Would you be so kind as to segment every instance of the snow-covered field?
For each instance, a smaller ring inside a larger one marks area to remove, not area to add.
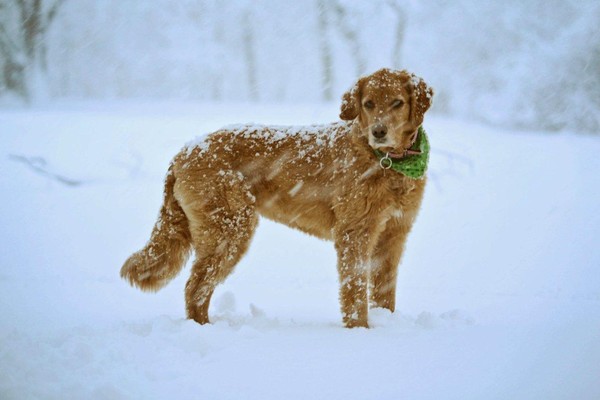
[[[422,210],[411,237],[399,272],[398,312],[371,311],[371,329],[344,330],[338,308],[334,247],[263,219],[249,252],[226,283],[217,289],[210,312],[214,325],[200,326],[185,319],[183,290],[189,267],[163,291],[151,295],[133,289],[118,277],[123,260],[147,241],[161,201],[162,179],[170,159],[190,138],[233,122],[292,124],[325,122],[337,119],[337,105],[296,106],[181,104],[78,104],[23,110],[0,110],[0,399],[599,399],[600,395],[600,138],[566,132],[559,134],[502,130],[462,121],[429,117],[425,124],[432,146],[430,180]]]

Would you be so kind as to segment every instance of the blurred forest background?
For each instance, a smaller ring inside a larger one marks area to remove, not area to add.
[[[66,99],[143,99],[224,102],[308,103],[336,101],[358,76],[382,67],[405,68],[425,78],[437,91],[433,112],[510,127],[538,130],[569,130],[600,133],[600,2],[596,0],[415,1],[403,0],[350,1],[346,0],[309,0],[303,1],[251,0],[0,0],[0,106],[37,104]]]

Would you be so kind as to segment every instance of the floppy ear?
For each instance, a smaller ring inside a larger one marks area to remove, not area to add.
[[[411,122],[415,128],[419,127],[423,122],[425,112],[430,108],[434,92],[432,88],[428,87],[422,79],[414,75],[412,75],[408,82],[408,89],[411,94],[411,98],[410,103],[411,107],[410,114],[410,118]]]
[[[353,120],[357,117],[359,113],[360,101],[360,87],[362,83],[363,79],[359,79],[351,89],[344,93],[342,100],[340,116],[341,120]]]

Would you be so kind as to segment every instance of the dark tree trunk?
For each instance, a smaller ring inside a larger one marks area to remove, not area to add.
[[[331,48],[328,35],[329,17],[329,12],[326,0],[319,0],[317,5],[318,19],[318,30],[319,42],[320,56],[322,67],[322,95],[324,100],[329,101],[333,98],[332,93],[333,75]]]
[[[344,5],[338,1],[332,1],[334,9],[338,28],[340,32],[350,48],[350,55],[354,60],[356,75],[360,76],[364,74],[366,69],[366,63],[359,41],[358,26],[354,26],[349,22],[348,11]]]
[[[251,13],[251,9],[245,9],[242,19],[243,29],[243,42],[244,54],[246,61],[247,77],[249,92],[249,96],[252,101],[258,100],[257,75],[257,70],[255,52],[255,36],[252,23]]]
[[[0,11],[9,12],[10,7],[15,10],[15,15],[18,19],[17,29],[10,30],[8,26],[0,26],[0,53],[4,59],[2,66],[1,85],[8,91],[12,92],[29,101],[33,95],[30,83],[33,74],[47,72],[47,60],[46,55],[47,51],[46,38],[47,31],[55,19],[56,15],[64,0],[56,0],[48,7],[44,7],[44,0],[4,0],[0,6]]]
[[[401,68],[403,60],[402,59],[402,49],[406,27],[407,19],[406,13],[404,9],[401,5],[397,0],[389,0],[387,4],[393,10],[397,17],[395,38],[394,39],[394,44],[392,54],[392,64],[394,68]]]

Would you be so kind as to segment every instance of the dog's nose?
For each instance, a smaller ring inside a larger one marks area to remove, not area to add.
[[[372,133],[375,138],[380,139],[386,136],[387,133],[387,129],[385,125],[381,125],[377,124],[379,125],[374,126],[372,130]]]

